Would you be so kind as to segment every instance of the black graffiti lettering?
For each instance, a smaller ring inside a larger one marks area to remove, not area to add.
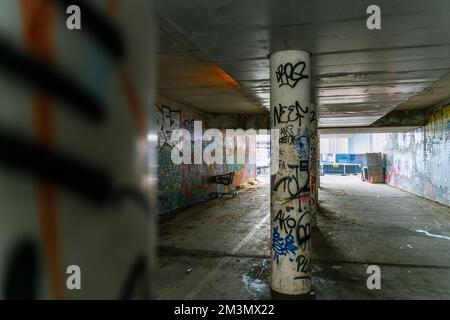
[[[274,106],[274,125],[283,124],[294,122],[298,121],[298,125],[301,126],[302,122],[302,118],[305,118],[305,116],[308,112],[309,109],[308,106],[304,107],[303,108],[297,100],[293,105],[288,106],[284,106],[280,103],[278,106]]]
[[[177,110],[171,110],[171,108],[163,105],[161,109],[158,105],[158,112],[156,120],[158,128],[158,143],[160,147],[167,145],[172,147],[171,137],[174,130],[181,128],[181,112]]]
[[[291,196],[297,195],[299,189],[298,178],[298,166],[294,165],[287,165],[287,167],[291,170],[287,176],[284,176],[277,181],[275,183],[274,187],[274,191],[277,191],[280,185],[283,185],[283,192],[288,192]],[[285,166],[283,163],[283,167],[285,168]]]
[[[314,122],[315,120],[316,122],[316,115],[315,111],[311,111],[310,116],[310,123]]]
[[[294,126],[290,125],[289,126],[281,128],[280,133],[279,143],[282,144],[287,144],[291,145],[294,144],[295,140],[295,136],[293,132],[293,127]]]
[[[299,165],[289,165],[288,163],[287,167],[288,169],[287,175],[282,177],[278,180],[276,180],[276,174],[273,180],[273,191],[277,191],[281,185],[283,192],[288,192],[289,196],[285,201],[288,202],[298,198],[299,204],[299,212],[301,212],[301,202],[300,195],[305,192],[309,192],[310,189],[309,186],[310,177],[309,172],[304,172],[308,175],[304,185],[300,185],[298,180],[299,170]],[[286,168],[286,164],[282,163],[283,168]]]
[[[279,169],[282,170],[286,170],[286,165],[284,161],[280,160],[279,161]]]
[[[306,211],[300,218],[297,224],[296,235],[297,241],[300,248],[304,251],[307,249],[310,250],[311,248],[311,226],[310,222],[302,223],[302,222],[306,217],[310,216],[310,211]]]
[[[305,257],[304,255],[300,255],[296,257],[297,267],[297,272],[307,273],[310,272],[310,259]]]
[[[279,210],[275,219],[275,223],[279,222],[280,230],[283,230],[288,231],[295,228],[297,223],[296,222],[294,218],[293,218],[289,215],[286,216],[284,212],[281,210]]]
[[[309,77],[308,75],[304,75],[303,73],[306,67],[306,63],[302,61],[294,65],[290,63],[283,64],[279,65],[278,70],[277,68],[276,75],[277,81],[279,84],[279,88],[286,85],[292,88],[295,88],[298,82],[303,79],[308,79]]]

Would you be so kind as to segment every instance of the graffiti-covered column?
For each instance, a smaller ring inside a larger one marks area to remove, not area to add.
[[[320,157],[320,154],[318,154],[319,146],[319,139],[317,129],[317,115],[316,108],[315,104],[311,104],[310,109],[310,121],[309,125],[310,143],[310,183],[310,203],[311,221],[311,225],[314,229],[317,225],[318,203],[318,177],[319,179],[318,165]]]
[[[320,184],[321,173],[320,160],[321,153],[320,148],[320,135],[317,130],[317,189],[316,187],[317,193],[317,207],[318,205],[318,195]]]
[[[273,144],[272,156],[271,207],[271,231],[272,289],[275,294],[279,293],[289,295],[302,295],[311,291],[311,275],[310,271],[311,239],[310,184],[310,169],[311,165],[310,146],[310,123],[314,118],[314,112],[310,104],[310,53],[303,51],[289,50],[271,54],[271,122],[272,134],[278,133],[278,151]]]

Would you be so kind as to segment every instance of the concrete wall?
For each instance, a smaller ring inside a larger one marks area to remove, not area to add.
[[[244,114],[227,114],[205,113],[205,122],[207,127],[221,129],[240,128],[245,130],[249,129],[253,129],[258,130],[263,129],[270,130],[270,121],[268,113],[246,115]]]
[[[174,129],[183,128],[189,130],[193,138],[194,121],[203,121],[205,131],[205,119],[207,115],[167,99],[160,97],[155,107],[157,112],[158,144],[158,187],[159,191],[158,198],[159,215],[166,214],[189,205],[208,199],[211,192],[216,192],[225,191],[223,186],[208,183],[208,177],[221,174],[227,173],[232,171],[236,172],[234,183],[234,187],[256,179],[256,164],[229,165],[225,164],[221,165],[217,164],[210,165],[202,164],[189,164],[174,165],[171,159],[171,154],[173,146],[170,141],[171,135]]]
[[[432,111],[425,126],[406,133],[399,133],[391,134],[388,138],[388,143],[385,151],[386,171],[386,182],[393,186],[444,204],[450,205],[450,103],[439,105]]]

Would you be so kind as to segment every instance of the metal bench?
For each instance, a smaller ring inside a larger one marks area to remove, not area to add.
[[[214,184],[220,184],[226,186],[228,191],[226,192],[215,192],[211,193],[211,198],[216,198],[220,195],[232,195],[234,198],[237,194],[236,190],[232,187],[235,174],[235,172],[231,172],[226,174],[220,175],[212,176],[208,178],[208,182]]]

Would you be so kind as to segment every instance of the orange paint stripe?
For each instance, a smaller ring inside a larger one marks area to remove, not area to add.
[[[119,77],[125,92],[125,94],[128,100],[129,104],[130,111],[133,117],[137,127],[138,135],[142,138],[146,137],[147,131],[147,127],[144,109],[142,105],[138,94],[133,85],[131,80],[124,70],[119,65],[118,70]]]
[[[50,282],[50,288],[53,299],[61,300],[64,299],[64,289],[65,285],[61,271],[61,254],[59,228],[58,194],[55,186],[40,180],[38,187],[38,202],[39,220],[41,228],[43,245],[46,255],[46,259],[48,266],[48,274]]]
[[[126,72],[121,66],[118,66],[117,70],[119,78],[122,84],[127,99],[129,104],[129,108],[137,128],[138,134],[140,138],[146,137],[147,133],[147,126],[145,114],[144,109],[138,94],[133,84],[131,79]],[[106,0],[106,5],[110,19],[113,20],[116,18],[119,5],[120,5],[120,0]]]
[[[107,0],[106,3],[107,8],[110,16],[110,18],[112,21],[115,17],[118,10],[119,4],[120,4],[120,0]]]
[[[64,299],[64,283],[61,272],[61,254],[59,228],[59,216],[57,200],[57,191],[55,186],[43,181],[38,181],[37,205],[43,245],[47,262],[51,293],[54,299]],[[55,21],[56,9],[52,0],[19,0],[23,23],[23,40],[25,44],[35,56],[50,64],[54,58],[53,32]],[[53,101],[49,98],[37,92],[33,98],[32,114],[33,112],[33,125],[36,137],[39,143],[44,146],[49,147],[54,143],[55,132],[54,119],[55,107]]]
[[[53,122],[55,109],[53,102],[49,97],[37,94],[33,98],[32,115],[34,131],[38,141],[41,145],[48,146],[52,145],[54,141],[55,131],[54,120]]]
[[[56,11],[54,7],[53,0],[19,0],[19,3],[23,19],[23,32],[22,34],[24,43],[31,49],[36,56],[49,62],[51,61],[54,55],[54,50],[53,41],[51,36],[53,31]]]

